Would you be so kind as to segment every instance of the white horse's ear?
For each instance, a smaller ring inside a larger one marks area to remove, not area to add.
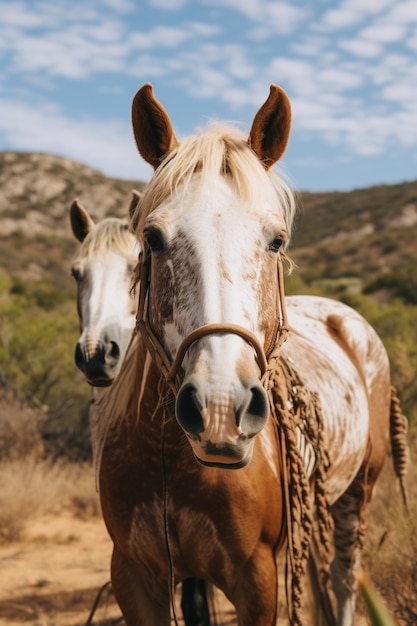
[[[72,204],[70,208],[70,218],[72,230],[75,237],[78,241],[82,242],[90,231],[94,228],[95,224],[94,222],[84,207],[79,203],[77,198]]]
[[[168,114],[159,102],[154,98],[152,85],[148,82],[138,91],[133,100],[132,105],[132,121],[135,140],[139,151],[142,157],[156,169],[160,164],[163,157],[179,144],[174,134]]]
[[[267,170],[282,156],[286,148],[289,136],[291,124],[291,107],[289,99],[285,91],[276,85],[272,84],[270,88],[270,93],[266,101],[259,110],[254,119],[248,140],[249,144]]]
[[[142,193],[136,190],[132,190],[132,196],[129,208],[129,217],[131,221],[138,205],[142,197]]]

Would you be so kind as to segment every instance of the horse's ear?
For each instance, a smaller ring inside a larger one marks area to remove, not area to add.
[[[136,190],[132,190],[132,196],[129,208],[129,218],[132,230],[135,231],[137,226],[137,218],[134,222],[134,217],[136,209],[142,197],[142,193]]]
[[[282,155],[285,151],[289,136],[291,124],[291,107],[289,99],[284,90],[276,85],[272,84],[270,88],[270,93],[266,101],[259,110],[254,119],[248,141],[251,147],[264,165],[268,170]]]
[[[70,208],[70,218],[72,230],[75,237],[78,241],[82,242],[90,231],[94,228],[95,224],[94,222],[84,207],[80,204],[77,198],[72,204]]]
[[[164,155],[177,146],[178,142],[174,134],[170,120],[167,113],[160,103],[154,98],[152,85],[148,82],[138,91],[133,100],[132,107],[132,122],[135,139],[139,152],[144,159],[156,169],[159,166]]]

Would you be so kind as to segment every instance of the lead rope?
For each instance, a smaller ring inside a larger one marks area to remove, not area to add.
[[[329,464],[322,437],[322,420],[320,403],[317,394],[308,391],[287,358],[277,360],[279,356],[278,350],[274,350],[270,357],[269,374],[267,390],[270,402],[271,412],[279,433],[280,449],[280,461],[282,469],[282,482],[287,528],[286,573],[286,589],[289,618],[292,626],[302,626],[302,618],[301,614],[303,590],[302,586],[311,549],[312,540],[317,549],[319,560],[319,591],[327,608],[326,584],[330,574],[329,563],[333,526],[326,491],[326,476]],[[314,491],[311,489],[303,458],[298,445],[297,434],[299,430],[314,450],[316,459],[316,467],[314,471]],[[312,495],[316,507],[318,530],[314,529],[313,520]],[[334,623],[334,616],[329,612],[330,622]]]
[[[171,610],[175,626],[179,626],[175,603],[175,583],[174,564],[171,546],[169,529],[168,508],[168,486],[167,482],[168,478],[165,453],[165,434],[166,412],[165,406],[161,401],[165,386],[163,377],[161,375],[158,385],[158,390],[159,404],[162,411],[161,430],[161,446],[162,468],[163,511],[163,519],[164,535],[168,559],[169,577],[168,585]]]
[[[310,488],[302,457],[297,444],[295,416],[291,413],[285,379],[292,381],[295,374],[286,362],[287,376],[282,371],[281,347],[289,336],[289,327],[285,303],[285,294],[282,262],[279,256],[278,263],[278,303],[281,320],[277,341],[268,354],[268,366],[262,378],[262,383],[268,395],[271,413],[279,432],[280,452],[280,462],[282,470],[282,484],[287,532],[287,541],[285,575],[286,596],[290,622],[292,626],[303,626],[301,613],[303,592],[302,581],[305,574],[313,531],[313,521],[310,500]],[[327,557],[329,547],[328,540],[330,531],[329,513],[324,506],[319,506],[319,534],[325,545],[324,553]],[[320,426],[319,423],[315,450],[319,457],[319,478],[316,490],[322,495],[323,464],[326,465],[320,441]],[[299,401],[299,411],[305,407],[304,403]],[[316,418],[319,422],[319,410],[314,410]],[[297,380],[295,388],[300,387],[301,381]],[[325,558],[325,571],[327,563]]]

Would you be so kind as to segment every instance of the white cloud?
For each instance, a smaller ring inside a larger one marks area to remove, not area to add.
[[[189,0],[148,0],[149,5],[156,9],[160,9],[172,11],[177,11],[185,7]],[[115,0],[116,3],[119,0]]]
[[[174,27],[157,26],[155,28],[138,32],[133,32],[129,37],[129,42],[132,47],[142,50],[163,48],[168,47],[177,47],[191,37],[191,34],[182,28]]]
[[[407,38],[406,44],[409,49],[415,51],[417,51],[417,29],[415,29],[408,39]]]
[[[396,2],[392,2],[392,6],[387,14],[386,18],[389,23],[401,23],[411,25],[409,24],[417,23],[417,3],[413,0],[397,0]]]
[[[233,10],[242,14],[250,20],[257,21],[262,14],[263,10],[264,0],[251,0],[251,2],[244,2],[241,0],[203,0],[202,4],[206,7],[220,7],[223,9],[228,9]]]
[[[220,7],[223,9],[233,10],[241,14],[254,24],[250,25],[251,31],[251,37],[255,39],[261,39],[266,36],[270,36],[271,33],[288,34],[294,32],[301,22],[309,15],[310,11],[305,8],[300,8],[289,2],[277,1],[255,0],[248,1],[236,0],[204,0],[204,6],[215,7]]]
[[[382,46],[377,43],[367,40],[358,38],[349,40],[345,39],[340,41],[339,44],[340,48],[353,54],[359,57],[368,58],[375,58],[381,56],[383,50]]]
[[[54,33],[40,37],[27,36],[16,41],[14,49],[13,70],[19,72],[44,72],[57,76],[61,76],[74,79],[85,77],[95,72],[108,71],[119,71],[124,69],[124,64],[128,51],[125,44],[117,43],[108,43],[98,42],[81,31],[73,30],[68,30],[64,32]]]
[[[407,102],[411,105],[414,110],[417,100],[417,85],[414,80],[413,82],[401,83],[393,83],[383,89],[382,94],[385,99],[388,100],[403,104]]]
[[[111,119],[97,120],[93,118],[86,118],[82,120],[71,119],[65,116],[56,105],[46,104],[40,107],[17,101],[10,101],[2,99],[0,103],[0,133],[8,144],[14,146],[12,149],[47,152],[73,158],[113,176],[143,180],[149,179],[151,173],[150,166],[144,163],[136,149],[129,119],[125,123]]]
[[[29,9],[21,2],[2,2],[0,5],[1,16],[2,14],[1,22],[3,27],[8,27],[12,26],[20,29],[38,27],[43,25],[43,19],[40,14]]]
[[[106,6],[116,12],[124,13],[128,13],[133,12],[135,8],[135,4],[134,0],[99,0]]]
[[[406,34],[406,26],[401,24],[392,24],[376,23],[364,29],[360,33],[360,38],[364,40],[368,40],[380,43],[391,43],[401,41]]]
[[[320,26],[326,29],[341,29],[350,28],[359,24],[366,18],[380,14],[395,3],[395,0],[345,0],[335,8],[330,9],[323,15]]]

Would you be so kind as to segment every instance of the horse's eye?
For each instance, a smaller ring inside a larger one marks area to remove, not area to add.
[[[157,228],[154,227],[144,228],[144,237],[152,252],[159,252],[163,250],[165,246],[164,238],[162,232]]]
[[[71,274],[73,277],[77,282],[81,280],[81,271],[77,268],[76,267],[72,267],[71,270]]]
[[[278,236],[271,242],[269,246],[269,250],[273,252],[278,252],[282,246],[284,242],[284,240],[282,237]]]

